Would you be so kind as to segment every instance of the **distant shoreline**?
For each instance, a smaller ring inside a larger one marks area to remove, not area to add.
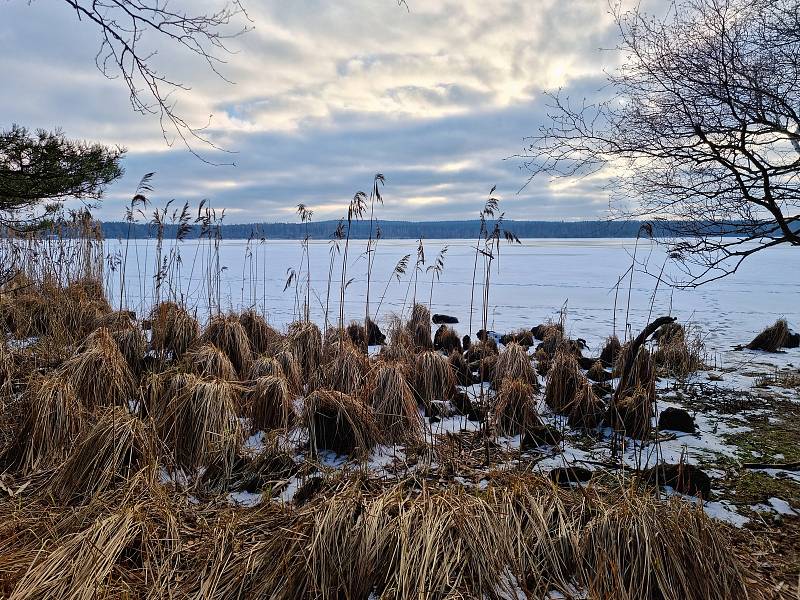
[[[506,220],[502,226],[522,239],[572,238],[577,239],[604,238],[636,238],[644,222],[638,221],[582,221],[568,222],[546,221],[516,221]],[[409,221],[381,221],[372,223],[372,236],[379,227],[382,239],[474,239],[478,237],[480,224],[478,220],[413,222]],[[273,239],[296,240],[303,239],[307,234],[313,239],[331,239],[340,221],[328,220],[306,224],[296,223],[272,223],[222,224],[220,232],[223,239]],[[118,222],[105,222],[101,224],[105,239],[144,239],[156,237],[157,227],[149,224]],[[652,224],[652,237],[670,237],[681,224],[673,222],[657,222]],[[370,221],[358,221],[351,224],[350,239],[367,239],[370,235]],[[177,232],[177,225],[165,224],[164,237],[173,239]],[[200,226],[193,225],[183,239],[197,239],[200,235]],[[494,226],[494,222],[488,222],[489,232]]]

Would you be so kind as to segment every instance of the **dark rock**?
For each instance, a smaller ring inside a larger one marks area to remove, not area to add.
[[[441,314],[434,314],[432,318],[432,322],[437,325],[444,324],[455,324],[459,323],[458,318],[452,316]]]
[[[695,419],[685,410],[680,408],[668,407],[661,412],[659,416],[658,425],[659,430],[670,430],[688,433],[696,433],[696,428]]]
[[[529,331],[523,330],[518,332],[507,334],[503,334],[500,338],[500,343],[507,345],[512,342],[514,342],[524,347],[528,348],[535,345],[534,335]]]
[[[549,474],[550,479],[559,486],[564,486],[568,487],[573,483],[581,483],[590,481],[593,475],[592,471],[583,467],[571,466],[573,467],[560,467],[552,469]]]
[[[386,336],[382,332],[377,324],[370,319],[367,319],[367,331],[368,345],[372,346],[377,345],[384,345],[386,342]]]
[[[436,330],[433,340],[433,345],[435,350],[441,350],[448,354],[454,351],[461,353],[462,351],[461,341],[456,332],[451,328],[443,324]]]
[[[521,440],[521,448],[523,451],[537,448],[544,445],[557,445],[562,439],[561,433],[554,427],[550,425],[539,425],[541,426],[531,427],[526,431]]]
[[[440,417],[436,416],[431,416],[429,419],[429,423],[433,424],[437,423],[441,421]]]
[[[457,411],[462,415],[466,415],[473,410],[473,405],[467,394],[459,390],[454,395],[451,402]]]
[[[471,339],[469,335],[464,335],[462,341],[462,345],[465,352],[469,350],[471,345]]]
[[[646,470],[643,474],[643,479],[653,485],[657,484],[661,487],[669,486],[679,493],[696,496],[701,496],[706,500],[710,498],[711,490],[711,481],[709,476],[699,468],[693,465],[685,464],[662,464]]]
[[[791,349],[800,347],[800,333],[796,333],[790,332],[788,338],[786,347]]]

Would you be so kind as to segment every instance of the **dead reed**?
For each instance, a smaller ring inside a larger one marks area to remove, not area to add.
[[[248,391],[245,400],[249,416],[251,417],[253,430],[267,431],[277,429],[288,431],[294,424],[297,417],[291,392],[284,376],[267,375],[256,379],[254,387]]]
[[[576,395],[584,379],[580,371],[579,365],[574,355],[568,349],[562,348],[555,353],[547,377],[545,392],[545,402],[555,412],[564,412],[574,401]]]
[[[370,391],[370,404],[374,410],[377,423],[391,441],[399,441],[418,438],[422,431],[422,423],[418,408],[411,388],[408,383],[405,369],[398,363],[380,363],[371,376]]]
[[[419,401],[430,411],[433,400],[449,400],[455,392],[455,378],[446,356],[434,351],[420,352],[415,358],[414,365],[414,391]]]
[[[262,355],[255,360],[251,368],[249,375],[249,379],[256,379],[260,377],[270,376],[285,377],[285,376],[282,366],[274,356]]]
[[[322,369],[322,387],[350,395],[355,395],[362,391],[369,365],[366,355],[358,348],[351,343],[348,336],[331,345],[326,361]]]
[[[154,307],[149,316],[150,327],[152,331],[151,340],[152,348],[157,351],[170,354],[174,357],[182,355],[200,335],[200,327],[196,319],[184,308],[173,302],[162,302]]]
[[[59,376],[71,382],[82,402],[91,410],[99,406],[124,405],[134,400],[136,391],[134,377],[125,358],[119,349],[110,331],[104,327],[95,331],[84,341],[82,350],[64,362],[59,371]]]
[[[225,353],[238,374],[245,377],[252,365],[253,355],[247,331],[236,315],[219,315],[212,318],[200,338],[201,342],[211,343]]]
[[[268,324],[264,317],[253,310],[249,310],[240,314],[238,318],[246,333],[249,341],[252,352],[257,355],[266,353],[273,354],[278,351],[283,342],[283,335]]]
[[[362,455],[368,452],[382,440],[382,434],[376,421],[373,408],[363,403],[360,399],[332,390],[319,389],[306,396],[304,403],[303,420],[308,428],[313,451],[326,450],[345,455]]]
[[[293,353],[299,365],[302,376],[307,382],[318,370],[322,360],[322,351],[323,347],[321,331],[317,325],[308,321],[301,321],[290,324],[287,337],[288,347]]]
[[[129,414],[125,408],[111,407],[101,413],[95,425],[77,439],[66,461],[61,465],[53,478],[49,488],[53,496],[66,503],[84,502],[124,484],[139,475],[151,482],[155,479],[157,467],[157,445],[152,432],[144,422]]]
[[[495,368],[494,374],[496,385],[506,380],[519,380],[533,387],[534,390],[538,389],[539,383],[536,373],[526,349],[521,345],[515,342],[510,342],[499,355]]]
[[[237,372],[228,356],[213,344],[207,342],[195,347],[182,356],[181,361],[185,369],[189,372],[201,377],[214,378],[229,381],[238,381]]]
[[[524,379],[503,379],[496,398],[493,410],[493,421],[499,434],[503,436],[511,436],[520,435],[532,427],[542,426],[542,424],[537,412],[534,396],[535,391],[533,386]]]

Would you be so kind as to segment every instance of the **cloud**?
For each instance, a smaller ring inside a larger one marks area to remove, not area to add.
[[[63,127],[67,135],[127,146],[126,177],[114,185],[98,214],[105,219],[118,219],[141,174],[154,170],[157,201],[211,199],[215,205],[228,207],[232,223],[293,218],[294,206],[301,201],[315,208],[315,219],[336,218],[356,190],[369,187],[373,173],[382,172],[388,177],[382,218],[432,219],[473,218],[491,186],[497,184],[510,218],[568,219],[594,217],[606,210],[602,187],[594,180],[560,187],[538,182],[519,192],[528,178],[519,161],[507,158],[522,150],[524,136],[534,133],[547,115],[542,90],[562,86],[571,94],[591,96],[602,86],[602,69],[614,66],[617,54],[597,50],[614,46],[615,31],[604,2],[589,0],[526,2],[522,0],[413,0],[408,12],[391,0],[294,1],[272,0],[246,3],[256,30],[233,41],[223,72],[236,83],[232,86],[212,75],[201,61],[152,39],[160,70],[192,85],[192,92],[177,94],[178,106],[192,123],[204,123],[213,114],[208,136],[235,154],[204,153],[213,160],[236,163],[235,168],[201,163],[178,144],[167,146],[156,119],[132,112],[122,83],[104,78],[94,66],[98,34],[64,5],[13,0],[0,6],[0,67],[12,92],[0,96],[4,127],[15,121],[33,127]],[[215,0],[191,3],[191,11],[215,5]]]

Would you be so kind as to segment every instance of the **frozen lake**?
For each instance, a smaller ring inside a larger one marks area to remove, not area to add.
[[[622,337],[628,309],[628,275],[620,286],[615,314],[615,283],[630,268],[635,239],[534,239],[515,245],[502,244],[500,259],[493,264],[490,291],[489,328],[499,332],[535,325],[550,318],[557,319],[561,307],[566,305],[568,333],[586,339],[592,349],[615,330]],[[682,322],[696,323],[707,336],[707,348],[723,352],[735,344],[744,343],[779,317],[787,318],[796,331],[800,323],[799,297],[800,250],[787,246],[767,250],[751,256],[734,276],[693,289],[672,289],[643,272],[640,264],[634,274],[628,315],[633,331],[638,332],[651,315],[672,314]],[[304,294],[305,264],[301,270],[301,243],[296,241],[247,242],[243,240],[222,241],[219,248],[220,289],[209,294],[208,274],[217,267],[206,268],[212,255],[208,241],[165,242],[164,254],[174,251],[181,256],[171,275],[172,286],[202,318],[209,314],[209,295],[219,299],[223,310],[235,310],[254,305],[276,326],[283,327],[297,317],[294,285],[283,291],[290,268],[301,274],[300,294]],[[426,264],[418,275],[417,300],[428,304],[432,274],[425,271],[447,245],[444,269],[433,290],[432,311],[456,316],[460,322],[455,329],[467,334],[475,253],[474,242],[467,240],[438,240],[425,242]],[[413,240],[380,240],[375,256],[370,302],[372,315],[386,290],[377,320],[384,324],[391,314],[408,313],[413,293],[413,278],[417,242]],[[155,247],[153,240],[131,240],[128,252],[125,305],[143,315],[153,302]],[[347,320],[363,319],[366,284],[365,240],[354,240],[349,251],[345,311]],[[324,319],[330,263],[329,244],[323,240],[310,242],[311,317],[320,324]],[[665,260],[664,249],[640,240],[636,258],[657,274]],[[330,296],[330,321],[338,320],[342,254],[338,254],[334,265]],[[478,267],[473,331],[481,327],[481,260]],[[411,254],[406,274],[387,283],[397,261],[406,254]],[[117,304],[119,271],[107,274],[108,285]],[[107,241],[107,255],[123,254],[125,242]],[[676,271],[668,261],[664,274]],[[162,288],[162,297],[166,296],[166,282]]]

